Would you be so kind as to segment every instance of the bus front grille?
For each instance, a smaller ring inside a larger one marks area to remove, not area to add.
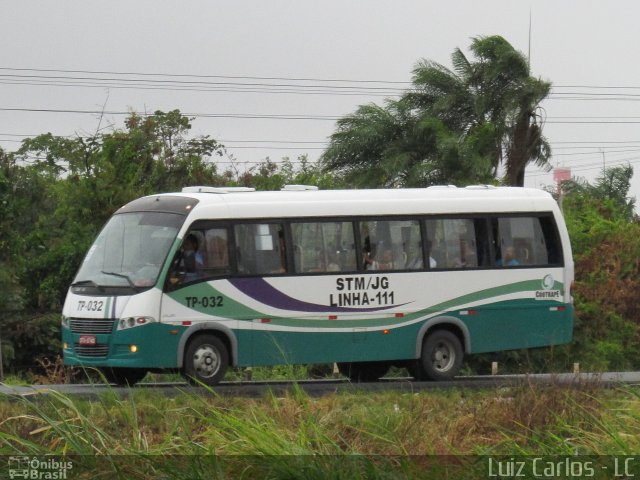
[[[99,344],[95,345],[81,345],[78,343],[74,343],[74,350],[77,355],[83,357],[106,357],[108,353],[109,347],[108,345]]]
[[[82,334],[107,334],[112,332],[115,323],[115,319],[99,319],[77,318],[70,318],[69,321],[71,332]]]

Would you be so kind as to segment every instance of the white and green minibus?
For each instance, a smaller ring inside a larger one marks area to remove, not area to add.
[[[567,343],[572,339],[573,313],[571,286],[574,272],[569,237],[558,205],[548,193],[534,189],[485,186],[326,191],[294,184],[276,192],[257,192],[247,188],[186,187],[182,192],[153,195],[134,200],[115,212],[90,248],[68,293],[63,311],[62,334],[65,364],[99,367],[112,382],[135,383],[149,371],[179,371],[192,380],[212,385],[222,380],[228,367],[337,363],[340,371],[354,380],[371,381],[383,376],[391,365],[405,366],[416,379],[445,380],[458,375],[464,355]]]

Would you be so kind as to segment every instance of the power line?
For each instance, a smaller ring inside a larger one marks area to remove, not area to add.
[[[602,152],[576,152],[572,153],[558,153],[552,155],[555,156],[579,156],[596,155],[600,155]],[[623,153],[636,152],[640,152],[640,147],[635,149],[615,150],[606,150],[606,153]]]
[[[0,73],[0,84],[42,86],[119,88],[142,89],[155,89],[201,91],[213,91],[267,93],[318,94],[345,95],[398,95],[404,92],[405,88],[398,88],[397,85],[406,85],[408,82],[365,80],[329,79],[309,78],[213,75],[157,74],[126,72],[99,72],[83,70],[12,69],[8,68],[0,68],[0,72],[30,72],[30,74]],[[40,73],[62,73],[68,75],[44,75]]]
[[[328,115],[294,114],[261,114],[249,113],[245,114],[241,113],[192,113],[182,112],[183,116],[198,118],[219,118],[252,119],[287,120],[305,120],[336,121],[343,117]],[[91,110],[67,109],[37,108],[18,108],[2,107],[0,111],[35,113],[58,113],[79,114],[102,115],[128,115],[135,114],[141,116],[151,116],[155,113],[145,113],[129,111],[113,111]],[[553,117],[548,117],[546,123],[551,124],[640,124],[640,117],[628,117],[631,118],[638,118],[638,120],[584,120],[553,120]],[[589,117],[574,117],[577,118],[591,118]]]
[[[249,119],[291,120],[323,120],[336,121],[341,117],[324,115],[268,114],[252,114],[230,113],[193,113],[181,112],[182,116],[201,118],[226,118]],[[153,116],[155,113],[146,113],[127,111],[80,110],[64,109],[28,108],[6,108],[2,107],[0,111],[40,113],[61,113],[80,114],[103,115],[130,115],[134,114],[144,117]]]
[[[81,87],[117,89],[150,90],[164,90],[177,91],[200,92],[244,93],[292,94],[309,95],[355,96],[380,97],[388,97],[400,94],[398,92],[392,91],[385,93],[362,90],[346,91],[337,91],[329,89],[321,90],[309,90],[293,89],[275,88],[233,87],[202,87],[198,88],[194,87],[178,86],[146,86],[140,85],[136,86],[112,84],[85,84],[75,83],[71,84],[59,83],[14,82],[8,81],[0,81],[0,84],[11,85],[19,85],[67,87]]]
[[[205,90],[209,87],[218,88],[242,87],[253,88],[263,87],[272,90],[296,88],[301,92],[312,89],[323,89],[317,93],[341,93],[341,91],[358,93],[363,92],[397,94],[404,92],[404,90],[387,87],[367,87],[343,85],[319,85],[252,83],[226,82],[177,81],[103,78],[73,77],[22,77],[30,79],[26,80],[9,78],[14,75],[0,75],[0,83],[6,84],[27,85],[89,86],[106,87],[121,87],[137,89],[143,87],[157,87],[161,89],[193,89],[197,91]]]
[[[598,169],[602,170],[602,161],[596,162],[584,165],[566,167],[571,169],[572,173]],[[640,162],[640,157],[630,157],[622,159],[619,159],[609,164],[609,160],[607,163],[607,168],[613,167],[624,166],[628,164],[634,164]],[[528,177],[536,177],[548,175],[552,174],[552,171],[545,172],[537,170],[535,170],[530,173],[525,174]]]
[[[359,79],[308,77],[282,76],[264,76],[195,74],[185,74],[150,72],[133,72],[94,70],[54,69],[30,68],[0,67],[0,71],[55,73],[96,75],[106,75],[129,76],[152,77],[196,78],[203,79],[221,79],[244,80],[277,81],[325,82],[330,83],[380,84],[401,85],[414,85],[411,81]],[[573,84],[564,85],[558,84],[553,84],[552,89],[576,88],[579,89],[620,89],[639,90],[640,86],[606,85],[595,85]]]
[[[47,69],[22,68],[0,67],[0,71],[25,71],[38,72],[61,73],[84,74],[109,75],[117,75],[149,77],[165,77],[188,78],[205,78],[209,79],[214,78],[225,79],[279,81],[302,81],[327,82],[331,83],[336,82],[345,83],[368,84],[374,83],[381,84],[409,85],[412,83],[408,81],[376,80],[366,79],[338,79],[332,78],[302,77],[268,76],[251,76],[229,75],[212,75],[190,74],[181,74],[130,72],[101,71],[79,70]]]
[[[550,143],[555,144],[608,144],[629,143],[640,143],[640,141],[634,140],[621,140],[619,141],[554,141]]]
[[[39,86],[73,86],[109,88],[155,89],[268,93],[352,95],[399,95],[407,91],[413,84],[407,81],[373,80],[272,76],[209,75],[103,71],[50,69],[13,68],[1,67],[0,72],[29,72],[29,74],[21,73],[0,73],[0,78],[5,78],[0,83]],[[581,100],[638,100],[640,95],[628,93],[604,93],[598,90],[639,90],[638,86],[568,85],[555,85],[546,99]],[[561,91],[565,89],[596,90],[596,92],[582,91]]]
[[[234,149],[262,149],[285,150],[323,150],[331,143],[327,141],[274,140],[262,139],[261,140],[239,139],[231,139],[217,138],[216,141],[227,148]],[[569,146],[553,147],[554,151],[561,150],[599,150],[597,151],[588,151],[584,152],[576,151],[564,153],[553,153],[553,157],[564,156],[580,156],[584,157],[588,156],[599,155],[601,150],[611,154],[616,153],[620,153],[639,152],[640,148],[626,148],[622,150],[615,150],[616,148],[633,147],[640,147],[640,141],[629,141],[621,142],[551,142],[560,144],[575,143],[582,143],[597,144],[592,146]],[[31,134],[33,135],[22,134],[0,133],[0,137],[34,138],[40,134]],[[92,137],[88,136],[72,135],[54,135],[59,137],[72,139],[77,138],[86,139]],[[11,138],[0,140],[4,142],[20,143],[24,140]],[[605,143],[613,143],[613,145],[602,145]]]
[[[589,141],[573,140],[575,141],[554,141],[548,142],[552,145],[592,145],[590,146],[580,146],[574,147],[568,146],[558,147],[554,147],[554,150],[561,149],[569,149],[588,148],[592,149],[605,148],[618,148],[623,145],[619,144],[640,144],[640,140],[621,140],[613,141],[609,140]],[[253,143],[293,143],[316,144],[327,144],[327,141],[310,141],[288,140],[280,140],[264,139],[256,140],[224,139],[216,139],[221,142],[244,143],[250,142]],[[41,135],[36,133],[32,134],[6,133],[0,133],[0,136],[7,136],[32,138]],[[69,135],[55,135],[67,138],[91,138],[91,136]]]
[[[575,88],[598,89],[630,89],[628,90],[640,89],[640,86],[626,86],[614,85],[610,86],[598,85],[553,85],[552,88]]]

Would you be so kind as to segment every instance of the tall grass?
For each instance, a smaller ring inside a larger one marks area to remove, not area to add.
[[[640,391],[631,388],[611,391],[595,388],[527,387],[480,391],[453,390],[410,393],[383,392],[335,394],[313,399],[297,387],[281,398],[271,393],[260,399],[230,398],[198,395],[187,389],[177,397],[169,398],[152,391],[132,390],[123,399],[112,390],[91,401],[53,392],[26,399],[0,401],[0,455],[65,455],[73,459],[78,478],[151,478],[236,478],[239,474],[249,478],[422,478],[425,468],[438,470],[445,478],[466,478],[465,469],[477,466],[477,458],[466,455],[576,455],[632,454],[640,448]]]

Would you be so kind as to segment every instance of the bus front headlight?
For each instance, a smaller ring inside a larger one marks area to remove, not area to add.
[[[62,327],[67,328],[69,328],[69,317],[62,315],[61,318],[61,323]]]
[[[117,330],[123,330],[140,326],[155,322],[154,317],[140,316],[138,317],[129,317],[119,319]]]

